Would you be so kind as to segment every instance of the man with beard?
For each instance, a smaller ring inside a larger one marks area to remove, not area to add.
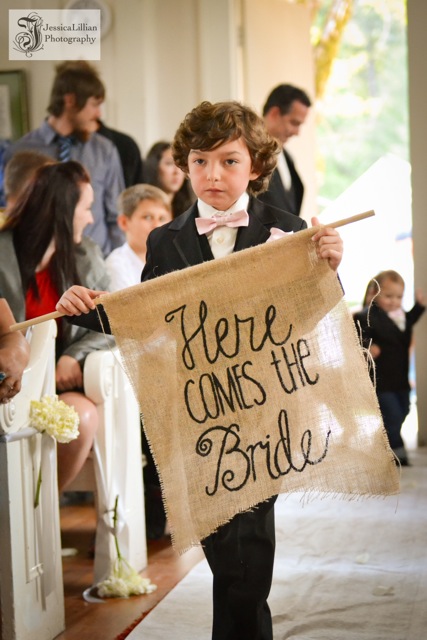
[[[28,133],[7,149],[5,156],[5,163],[19,150],[35,150],[44,153],[60,161],[75,160],[83,164],[89,173],[94,191],[94,200],[92,211],[94,222],[85,231],[101,248],[106,257],[113,249],[123,244],[124,236],[117,224],[117,211],[116,204],[118,196],[124,188],[123,173],[117,148],[112,142],[98,133],[101,106],[105,97],[105,88],[95,68],[85,61],[66,61],[57,66],[49,103],[47,110],[49,115],[40,127]]]

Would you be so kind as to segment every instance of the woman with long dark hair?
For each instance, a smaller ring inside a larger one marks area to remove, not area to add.
[[[84,227],[93,222],[91,207],[93,200],[93,191],[88,174],[82,165],[74,161],[60,163],[52,163],[40,167],[11,210],[4,228],[0,233],[0,288],[18,322],[54,311],[57,301],[67,288],[76,283],[98,290],[107,290],[109,280],[100,248],[89,238],[83,236]],[[58,444],[58,482],[60,492],[65,489],[79,472],[91,448],[98,423],[96,407],[83,393],[83,367],[86,356],[95,349],[105,348],[105,337],[92,331],[72,325],[60,319],[58,323],[58,332],[56,352],[56,387],[59,398],[76,409],[80,418],[79,437],[67,444]]]
[[[196,198],[189,182],[184,173],[175,163],[172,156],[171,143],[164,141],[159,141],[152,146],[148,153],[144,162],[143,169],[144,182],[160,188],[169,196],[172,208],[173,217],[175,218],[179,215],[187,210],[194,202]]]

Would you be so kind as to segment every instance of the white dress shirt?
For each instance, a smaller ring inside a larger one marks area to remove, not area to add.
[[[121,246],[112,251],[105,261],[108,272],[111,280],[110,291],[114,292],[141,282],[141,274],[145,264],[135,252],[131,248],[127,242]]]
[[[219,258],[229,255],[233,252],[236,240],[238,229],[225,226],[219,226],[210,233],[207,236],[214,258]],[[218,213],[222,213],[231,214],[243,210],[247,211],[249,200],[249,196],[245,191],[232,206],[224,212],[220,212],[198,198],[198,206],[199,216],[203,218],[209,218]]]
[[[292,186],[292,181],[290,171],[284,154],[282,150],[278,157],[277,165],[277,169],[284,187],[286,190],[290,190]]]

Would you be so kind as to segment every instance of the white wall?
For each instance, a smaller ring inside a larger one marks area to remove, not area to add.
[[[280,83],[291,83],[305,90],[314,102],[314,64],[310,39],[310,13],[308,7],[276,0],[242,0],[243,44],[243,72],[244,100],[260,113],[270,90]],[[317,195],[315,163],[315,110],[311,109],[298,137],[292,138],[286,148],[292,153],[305,186],[302,216],[308,220],[317,213],[316,200]]]
[[[313,96],[313,66],[308,32],[310,15],[305,7],[289,5],[281,0],[123,0],[116,2],[104,0],[112,9],[113,27],[101,43],[101,61],[92,63],[98,67],[108,90],[103,114],[107,124],[133,135],[144,152],[158,139],[171,139],[181,120],[190,109],[204,99],[213,101],[235,99],[245,100],[259,111],[271,87],[282,82],[293,82],[303,87]],[[8,61],[8,9],[16,8],[16,0],[2,0],[0,12],[0,69],[24,68],[27,74],[30,102],[30,128],[37,126],[46,115],[46,108],[56,62],[33,61],[15,62]],[[314,116],[305,126],[300,140],[295,140],[294,153],[307,187],[307,201],[312,211],[315,191],[314,154]],[[40,0],[19,0],[19,8],[30,10],[40,8]],[[64,7],[67,0],[43,0],[43,9]]]
[[[408,0],[408,60],[409,82],[410,149],[412,172],[413,232],[414,268],[415,286],[423,290],[427,300],[427,262],[426,239],[427,216],[426,212],[427,194],[427,179],[425,164],[425,158],[427,143],[426,109],[427,99],[427,75],[425,69],[425,62],[427,58],[427,43],[425,33],[425,27],[427,23],[427,3],[421,0]],[[425,314],[417,324],[415,329],[418,421],[419,426],[418,441],[421,446],[427,446],[427,314]]]

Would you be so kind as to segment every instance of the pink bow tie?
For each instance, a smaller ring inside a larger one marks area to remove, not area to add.
[[[281,238],[287,235],[293,234],[293,231],[287,232],[284,231],[278,228],[272,227],[271,226],[270,232],[270,236],[267,241],[267,242],[276,240]]]
[[[209,218],[201,218],[199,217],[195,219],[197,230],[199,235],[207,234],[214,230],[218,226],[225,226],[235,228],[242,226],[249,226],[249,216],[247,212],[242,210],[235,213],[229,214],[224,214],[218,213]]]

